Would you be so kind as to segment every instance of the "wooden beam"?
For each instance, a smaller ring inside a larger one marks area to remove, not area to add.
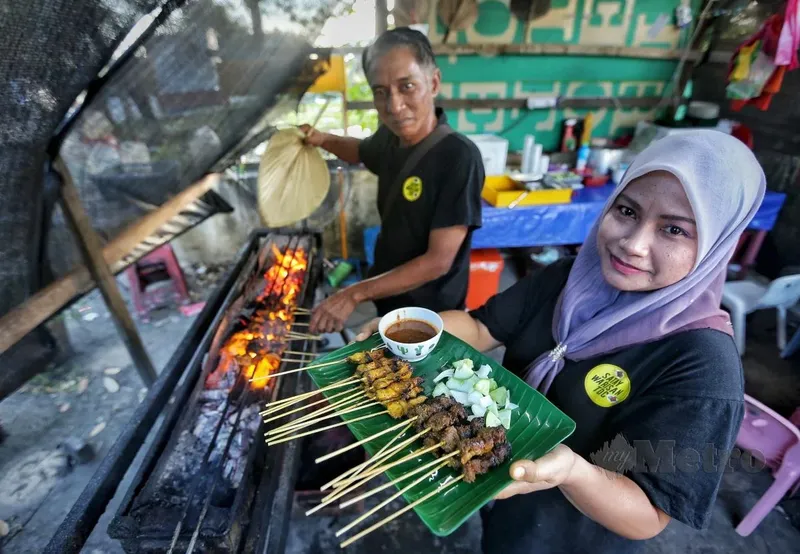
[[[78,295],[91,290],[95,284],[89,271],[85,266],[80,266],[50,285],[38,292],[25,302],[13,309],[0,319],[0,353],[4,352],[45,321]],[[150,212],[126,228],[113,240],[102,249],[103,258],[114,274],[123,268],[118,265],[136,246],[181,212],[184,208],[208,192],[220,179],[220,174],[210,174],[179,193],[156,210]]]
[[[563,56],[567,55],[601,57],[619,57],[637,59],[680,59],[682,51],[674,49],[663,50],[654,48],[584,45],[573,45],[542,43],[531,43],[529,44],[437,44],[433,45],[434,54],[439,56],[460,55],[481,55],[485,56],[508,55],[548,55]],[[360,55],[365,47],[342,47],[333,49],[334,53]],[[689,54],[688,59],[694,61],[701,57],[701,52],[694,51]]]
[[[532,43],[528,44],[439,44],[433,45],[434,54],[443,56],[458,55],[479,55],[486,56],[509,55],[542,55],[616,57],[646,59],[677,60],[681,58],[683,51],[678,49],[662,49],[638,47],[629,47],[594,45],[582,45],[539,43]],[[691,52],[689,56],[690,61],[700,57],[700,52]]]
[[[100,238],[92,227],[91,222],[83,207],[69,171],[60,157],[55,160],[54,168],[61,176],[61,202],[63,213],[73,229],[78,246],[82,252],[90,272],[98,286],[137,370],[145,385],[149,386],[156,380],[156,373],[132,318],[122,297],[113,274],[103,256]]]
[[[655,107],[661,101],[661,97],[572,97],[568,98],[558,97],[555,106],[534,107],[533,110],[548,109],[562,109],[566,108],[581,109],[609,108],[630,109],[646,109]],[[515,109],[528,110],[525,98],[471,98],[469,99],[437,99],[436,104],[444,109],[458,110],[493,109]],[[347,106],[349,110],[375,109],[373,103],[368,101],[360,101],[358,102],[349,102]]]

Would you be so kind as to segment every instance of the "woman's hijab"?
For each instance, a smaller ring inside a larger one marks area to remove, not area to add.
[[[555,309],[552,332],[557,345],[554,350],[539,357],[528,367],[526,378],[531,385],[546,393],[564,364],[564,358],[577,361],[594,357],[630,346],[658,340],[668,335],[691,329],[710,328],[733,334],[729,317],[720,307],[727,266],[741,235],[757,211],[764,196],[766,184],[764,174],[753,153],[737,139],[721,132],[709,130],[692,130],[665,137],[652,144],[638,155],[611,196],[576,258]],[[607,284],[602,274],[600,256],[597,249],[597,234],[600,223],[620,192],[633,180],[654,171],[665,171],[674,175],[682,184],[694,213],[698,232],[698,250],[694,268],[685,278],[670,286],[652,292],[621,292]]]

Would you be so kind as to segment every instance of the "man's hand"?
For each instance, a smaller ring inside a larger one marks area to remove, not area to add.
[[[309,328],[311,333],[322,333],[337,332],[342,330],[346,321],[355,309],[358,303],[353,292],[349,289],[344,289],[329,297],[317,306],[313,311]]]
[[[510,476],[516,481],[497,494],[496,499],[505,499],[518,494],[525,494],[536,491],[549,489],[567,483],[572,476],[578,456],[567,446],[560,444],[549,453],[535,461],[523,460],[514,462],[510,469]]]
[[[317,147],[322,147],[326,137],[326,133],[319,131],[307,124],[303,124],[298,127],[305,135],[304,142],[309,145]]]

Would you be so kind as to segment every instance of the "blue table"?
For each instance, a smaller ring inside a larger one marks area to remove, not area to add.
[[[567,245],[582,244],[602,211],[606,201],[614,189],[613,185],[603,187],[587,188],[574,191],[572,202],[567,204],[532,206],[519,206],[513,209],[493,207],[485,202],[483,206],[482,227],[473,234],[472,247],[476,249]],[[785,193],[767,192],[763,203],[748,229],[759,231],[769,231],[773,227],[785,200]]]
[[[571,245],[582,244],[614,189],[614,184],[602,187],[586,188],[574,191],[572,202],[567,204],[516,207],[512,209],[493,207],[484,201],[482,211],[482,227],[473,234],[472,249]],[[756,231],[770,231],[775,223],[785,200],[785,194],[768,191],[749,229]],[[375,243],[379,230],[378,226],[364,229],[364,236],[366,257],[369,265],[373,264]]]

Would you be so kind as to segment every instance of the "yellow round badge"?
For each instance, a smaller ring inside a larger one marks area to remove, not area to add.
[[[402,188],[404,198],[410,202],[416,201],[422,195],[422,180],[416,176],[411,176],[404,181]]]
[[[601,364],[590,370],[586,375],[584,382],[586,392],[589,397],[596,405],[607,408],[615,405],[625,400],[629,395],[631,387],[631,383],[625,371],[619,367],[611,364]]]

